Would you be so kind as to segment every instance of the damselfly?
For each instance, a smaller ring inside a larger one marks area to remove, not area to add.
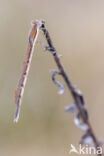
[[[30,66],[33,53],[33,49],[36,42],[36,40],[38,36],[40,27],[41,27],[42,23],[41,21],[33,21],[32,24],[33,25],[29,35],[29,41],[27,51],[24,62],[23,67],[19,81],[15,92],[15,99],[16,109],[14,121],[17,122],[19,118],[19,114],[20,110],[21,102],[23,95],[26,82]]]

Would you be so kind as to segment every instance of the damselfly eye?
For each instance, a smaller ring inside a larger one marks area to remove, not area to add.
[[[34,24],[38,25],[37,24],[37,21],[34,20],[33,19],[31,23]]]

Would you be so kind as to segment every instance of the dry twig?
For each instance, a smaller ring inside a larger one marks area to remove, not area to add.
[[[82,93],[75,87],[74,86],[69,78],[69,77],[66,72],[63,66],[60,61],[60,57],[58,55],[54,46],[53,45],[51,38],[47,29],[45,25],[45,24],[44,20],[41,28],[47,41],[48,47],[47,49],[50,51],[53,56],[54,59],[59,70],[60,75],[61,75],[66,83],[66,84],[69,89],[69,91],[70,91],[74,101],[74,105],[73,106],[69,106],[65,109],[70,112],[77,110],[77,113],[74,121],[77,126],[84,131],[84,135],[81,137],[80,142],[80,143],[84,144],[88,144],[92,146],[93,144],[96,148],[96,149],[101,146],[101,143],[100,142],[96,137],[89,121],[89,117],[88,112],[86,108],[84,98]],[[101,156],[103,154],[97,154]]]

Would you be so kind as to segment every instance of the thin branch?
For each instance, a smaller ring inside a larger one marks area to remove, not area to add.
[[[48,48],[45,48],[50,51],[53,56],[54,60],[55,61],[57,66],[59,70],[59,72],[62,76],[64,80],[65,81],[68,88],[69,88],[69,92],[70,91],[74,101],[74,105],[76,106],[78,112],[75,119],[75,124],[81,128],[84,129],[84,134],[81,139],[82,142],[82,139],[85,144],[88,138],[89,136],[92,139],[93,143],[96,148],[97,151],[97,147],[100,147],[101,146],[98,139],[96,137],[89,121],[89,117],[88,112],[85,106],[85,103],[83,95],[72,83],[63,66],[60,61],[60,59],[58,55],[54,46],[53,45],[51,38],[47,29],[45,25],[45,24],[44,20],[43,23],[41,27],[41,29],[43,32],[47,42],[48,46]],[[103,154],[97,154],[101,156]],[[79,121],[82,120],[82,122]]]

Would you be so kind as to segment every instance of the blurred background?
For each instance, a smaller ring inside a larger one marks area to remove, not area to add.
[[[51,80],[51,76],[50,69],[57,69],[57,68],[50,53],[43,50],[46,45],[46,42],[41,32],[40,34],[35,49],[25,90],[21,108],[20,118],[18,123],[13,123],[14,113],[16,107],[14,101],[14,93],[20,74],[26,52],[28,40],[28,34],[31,27],[31,20],[40,19],[44,19],[58,53],[64,55],[61,59],[62,62],[73,83],[83,92],[88,110],[90,115],[90,120],[97,137],[103,139],[104,135],[103,131],[104,127],[102,118],[104,117],[104,106],[103,102],[104,98],[104,1],[90,0],[43,0],[45,1],[37,0],[0,0],[0,155],[5,156],[27,156],[31,155],[32,156],[52,155],[69,156],[70,144],[76,145],[77,146],[82,134],[81,130],[76,127],[73,122],[74,116],[76,114],[69,114],[65,112],[64,107],[74,102],[67,88],[65,89],[65,93],[61,96],[57,94],[59,88],[56,87]],[[58,75],[59,80],[63,81]]]

